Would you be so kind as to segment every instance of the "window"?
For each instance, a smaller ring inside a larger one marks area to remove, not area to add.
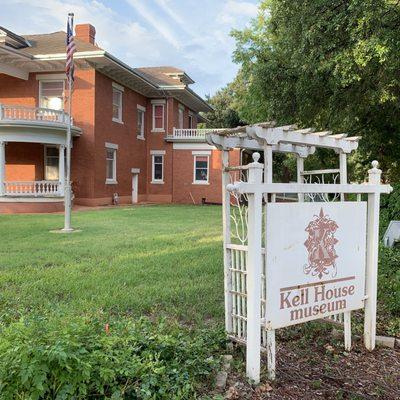
[[[209,156],[207,155],[195,155],[194,158],[194,183],[197,184],[207,184],[209,179]]]
[[[56,80],[52,81],[40,81],[39,86],[40,97],[39,102],[39,106],[43,108],[47,108],[57,110],[63,110],[64,106],[64,80]]]
[[[138,105],[137,108],[137,137],[141,139],[144,139],[145,123],[145,108],[141,106]]]
[[[163,180],[164,176],[163,174],[164,160],[164,156],[165,152],[151,152],[152,154],[152,183],[164,183]]]
[[[190,112],[188,118],[189,129],[193,129],[194,127],[194,118],[192,114]]]
[[[184,108],[180,106],[179,105],[178,114],[178,127],[179,129],[183,129],[184,127]]]
[[[45,174],[45,180],[59,180],[59,148],[54,146],[46,146],[45,149],[45,155],[44,159],[45,167],[44,176]]]
[[[153,123],[152,130],[156,132],[163,132],[164,130],[164,104],[153,104]]]
[[[116,158],[118,146],[110,143],[106,143],[106,183],[109,184],[113,184],[117,183],[116,170]]]
[[[122,91],[114,87],[113,88],[113,116],[112,121],[122,123]]]

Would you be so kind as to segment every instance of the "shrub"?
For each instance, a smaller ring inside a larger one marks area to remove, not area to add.
[[[380,216],[381,224],[380,222],[381,230],[381,235],[383,235],[388,225],[391,220],[400,220],[400,183],[391,184],[393,188],[393,192],[388,195],[381,195],[381,209]]]
[[[393,248],[386,248],[381,246],[380,250],[379,265],[378,288],[378,296],[389,312],[394,316],[399,316],[400,314],[400,249]]]
[[[218,351],[223,347],[224,339],[222,332],[201,330],[194,333],[179,326],[161,321],[156,323],[144,318],[134,322],[125,319],[110,323],[110,329],[104,329],[104,323],[76,317],[73,321],[59,320],[50,320],[39,319],[17,322],[3,328],[0,334],[0,399],[82,399],[93,398],[116,399],[187,399],[195,397],[196,387],[199,383],[210,377],[219,364]]]

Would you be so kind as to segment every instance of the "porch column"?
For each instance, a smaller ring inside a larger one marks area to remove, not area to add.
[[[59,188],[60,195],[64,196],[65,192],[65,146],[60,144],[59,149],[59,174],[60,190]]]
[[[5,183],[5,148],[6,142],[2,141],[0,141],[0,196],[4,196],[5,192],[4,181]]]

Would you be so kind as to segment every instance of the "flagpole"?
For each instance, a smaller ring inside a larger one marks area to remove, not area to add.
[[[65,199],[64,197],[65,212],[64,227],[61,231],[67,232],[71,232],[74,230],[71,226],[71,212],[72,204],[71,199],[72,195],[71,191],[71,146],[72,142],[71,131],[72,92],[72,76],[73,68],[70,68],[69,72],[68,81],[68,91],[69,95],[68,102],[68,117],[67,132],[66,155],[66,165],[65,188]],[[69,13],[68,16],[71,17],[71,29],[73,33],[73,13]]]

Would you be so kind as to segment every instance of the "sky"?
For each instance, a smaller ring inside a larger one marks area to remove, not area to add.
[[[191,87],[202,96],[213,93],[234,79],[238,66],[232,62],[232,53],[235,47],[234,39],[229,36],[232,29],[243,29],[257,13],[257,0],[0,0],[1,8],[0,25],[18,34],[48,33],[66,29],[66,20],[68,12],[75,12],[75,23],[90,23],[96,27],[96,42],[101,47],[133,67],[170,65],[183,69],[196,83]]]

